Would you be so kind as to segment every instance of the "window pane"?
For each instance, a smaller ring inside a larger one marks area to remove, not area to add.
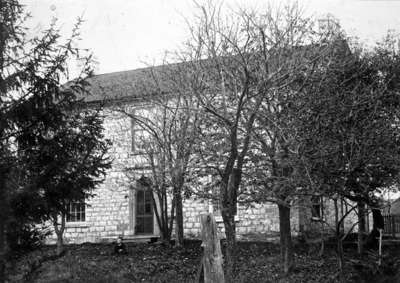
[[[143,227],[144,233],[152,233],[153,231],[153,217],[151,216],[147,216],[142,219],[144,220]]]
[[[66,221],[69,222],[81,222],[85,221],[85,205],[84,201],[80,201],[82,202],[73,202],[68,204],[67,211]]]
[[[143,215],[145,213],[144,204],[142,203],[137,203],[137,214],[139,215]]]
[[[311,199],[311,213],[312,217],[319,218],[321,217],[321,197],[319,196],[313,196]]]
[[[138,202],[142,203],[144,200],[144,191],[142,190],[138,190],[137,193],[137,202]]]
[[[144,213],[147,214],[151,214],[152,213],[151,208],[151,204],[150,203],[146,203],[145,205],[145,209]]]
[[[144,221],[142,217],[136,217],[136,233],[143,233],[144,231]]]

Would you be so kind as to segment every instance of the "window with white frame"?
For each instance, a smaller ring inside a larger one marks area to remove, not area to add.
[[[85,222],[85,203],[83,199],[82,201],[72,202],[69,203],[67,207],[67,211],[66,220],[68,222]]]

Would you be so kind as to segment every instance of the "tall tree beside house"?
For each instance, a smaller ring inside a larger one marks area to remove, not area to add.
[[[374,51],[357,51],[347,58],[333,61],[325,65],[324,70],[319,70],[312,75],[323,81],[320,85],[308,83],[304,90],[300,103],[292,105],[295,112],[299,113],[296,121],[299,134],[300,154],[304,162],[305,175],[311,184],[319,184],[322,193],[329,196],[339,196],[357,203],[359,219],[359,252],[362,252],[363,234],[364,230],[362,219],[365,219],[365,204],[370,204],[369,194],[398,183],[400,154],[399,107],[400,98],[399,93],[399,55],[398,50],[391,48],[386,43],[378,45]],[[343,256],[340,252],[339,265],[343,267]],[[340,227],[336,227],[337,234]]]
[[[219,177],[219,197],[227,241],[226,264],[227,281],[231,280],[234,265],[236,240],[234,218],[244,172],[250,163],[249,150],[254,142],[254,130],[257,124],[257,118],[264,108],[280,104],[271,99],[276,92],[283,91],[296,80],[297,76],[311,65],[313,60],[302,62],[290,54],[300,46],[310,44],[313,40],[310,20],[302,17],[299,6],[287,6],[280,10],[272,7],[262,12],[249,12],[242,10],[232,15],[226,15],[222,9],[211,4],[207,6],[200,6],[196,23],[190,26],[192,37],[184,54],[191,57],[193,74],[202,80],[203,86],[194,93],[201,104],[204,114],[198,149],[199,161],[202,166],[214,170]],[[288,222],[289,214],[286,209],[281,218]],[[282,234],[290,230],[290,225],[283,228]],[[290,263],[285,270],[289,271]]]
[[[12,190],[8,181],[10,177],[11,168],[15,163],[15,157],[13,156],[9,138],[10,134],[14,132],[12,123],[7,114],[7,109],[5,103],[10,95],[8,93],[9,89],[12,89],[15,83],[11,78],[9,80],[5,71],[11,60],[9,53],[11,50],[9,44],[19,39],[21,31],[17,25],[17,21],[20,17],[21,7],[16,1],[0,1],[0,8],[1,17],[0,30],[0,102],[1,100],[0,109],[0,152],[1,156],[0,160],[0,210],[2,214],[0,218],[0,282],[5,282],[4,273],[5,264],[6,242],[5,235],[9,211],[9,195]]]
[[[19,146],[19,159],[25,165],[26,175],[28,186],[32,184],[31,180],[35,180],[33,189],[41,195],[37,200],[44,209],[44,217],[52,221],[57,238],[57,254],[61,254],[63,247],[63,235],[66,219],[69,215],[69,206],[74,203],[84,202],[87,198],[91,197],[96,186],[104,180],[106,169],[110,168],[110,161],[106,155],[110,145],[109,141],[103,137],[103,120],[98,109],[79,109],[79,103],[72,103],[69,108],[59,108],[57,112],[63,118],[55,120],[50,128],[44,128],[40,125],[32,129],[29,133],[23,134],[17,138]]]
[[[281,253],[283,260],[283,268],[286,274],[293,266],[293,257],[290,221],[290,213],[292,204],[298,204],[300,199],[312,195],[316,189],[303,182],[304,171],[299,150],[300,145],[298,138],[299,130],[296,126],[297,117],[301,115],[296,108],[294,112],[292,105],[297,105],[302,98],[300,94],[304,92],[305,84],[304,82],[310,80],[310,84],[319,84],[322,79],[312,79],[314,73],[318,70],[324,75],[323,66],[330,60],[335,60],[340,57],[345,57],[349,54],[346,42],[337,37],[333,37],[329,34],[321,33],[312,34],[312,21],[303,22],[304,26],[300,28],[305,34],[298,33],[298,43],[293,45],[291,50],[276,56],[278,63],[273,67],[280,68],[288,68],[292,70],[291,81],[287,81],[286,85],[276,88],[268,94],[257,116],[254,132],[255,142],[250,150],[249,157],[253,163],[250,176],[258,176],[249,181],[248,188],[257,188],[247,193],[251,198],[276,203],[279,210]],[[290,18],[296,19],[299,14],[291,14]],[[311,37],[307,42],[303,41],[306,36]]]
[[[193,86],[196,82],[188,80],[186,64],[167,64],[149,69],[147,79],[143,84],[144,94],[153,94],[151,107],[131,111],[117,106],[116,109],[131,118],[136,127],[146,134],[140,136],[132,137],[136,142],[141,144],[142,153],[148,165],[148,176],[151,181],[150,187],[157,197],[153,198],[155,215],[164,240],[169,241],[171,236],[173,220],[176,220],[175,232],[177,237],[176,246],[183,246],[183,193],[187,185],[188,177],[191,173],[191,164],[194,146],[198,133],[199,116],[198,103],[195,96],[188,95],[187,84]],[[135,177],[135,168],[126,168],[133,181]],[[171,200],[172,207],[168,214],[169,200]]]
[[[3,214],[0,218],[0,282],[4,281],[4,260],[6,245],[4,237],[9,218],[9,202],[14,195],[27,192],[39,198],[44,194],[44,188],[38,185],[44,180],[42,174],[49,173],[44,171],[51,168],[33,166],[33,158],[28,158],[29,154],[34,152],[37,148],[30,150],[29,146],[25,147],[25,152],[20,150],[23,145],[35,144],[41,146],[43,145],[38,142],[57,134],[60,129],[59,125],[65,125],[69,112],[77,102],[76,93],[84,93],[86,84],[83,78],[91,74],[90,61],[90,56],[82,55],[80,50],[75,47],[75,43],[79,36],[78,28],[80,20],[73,30],[71,37],[63,43],[54,24],[39,36],[29,39],[25,36],[23,7],[15,0],[0,1],[0,66],[1,70],[0,75],[0,119],[1,165],[0,210]],[[78,78],[71,83],[70,88],[74,91],[62,91],[60,85],[69,79],[68,63],[76,59],[81,63],[82,71]],[[32,178],[15,178],[15,171],[10,168],[29,168],[28,174],[32,174]],[[47,209],[39,213],[45,217]],[[52,152],[56,156],[58,152]]]

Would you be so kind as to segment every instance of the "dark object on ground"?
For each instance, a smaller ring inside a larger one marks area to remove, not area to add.
[[[119,237],[116,244],[115,245],[114,250],[114,254],[118,255],[127,254],[127,250],[125,245],[122,241],[122,237]]]
[[[158,241],[158,237],[151,237],[150,239],[150,243],[154,243]]]

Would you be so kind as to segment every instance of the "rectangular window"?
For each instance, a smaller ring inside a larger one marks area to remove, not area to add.
[[[83,201],[80,201],[76,202],[72,202],[68,204],[67,210],[66,221],[69,222],[84,222],[85,220],[85,202]]]
[[[148,189],[138,189],[136,193],[136,223],[135,230],[136,234],[153,234],[153,202],[152,191]]]
[[[222,216],[221,213],[221,207],[222,209],[221,203],[219,197],[219,189],[217,192],[213,194],[212,204],[213,210],[214,215],[217,216]]]
[[[147,147],[150,140],[150,135],[148,131],[142,126],[144,125],[140,125],[136,118],[132,117],[131,118],[131,151],[135,153],[142,153],[146,152],[146,147]]]
[[[313,219],[321,219],[322,215],[322,197],[320,196],[312,196],[311,199],[311,215]]]

